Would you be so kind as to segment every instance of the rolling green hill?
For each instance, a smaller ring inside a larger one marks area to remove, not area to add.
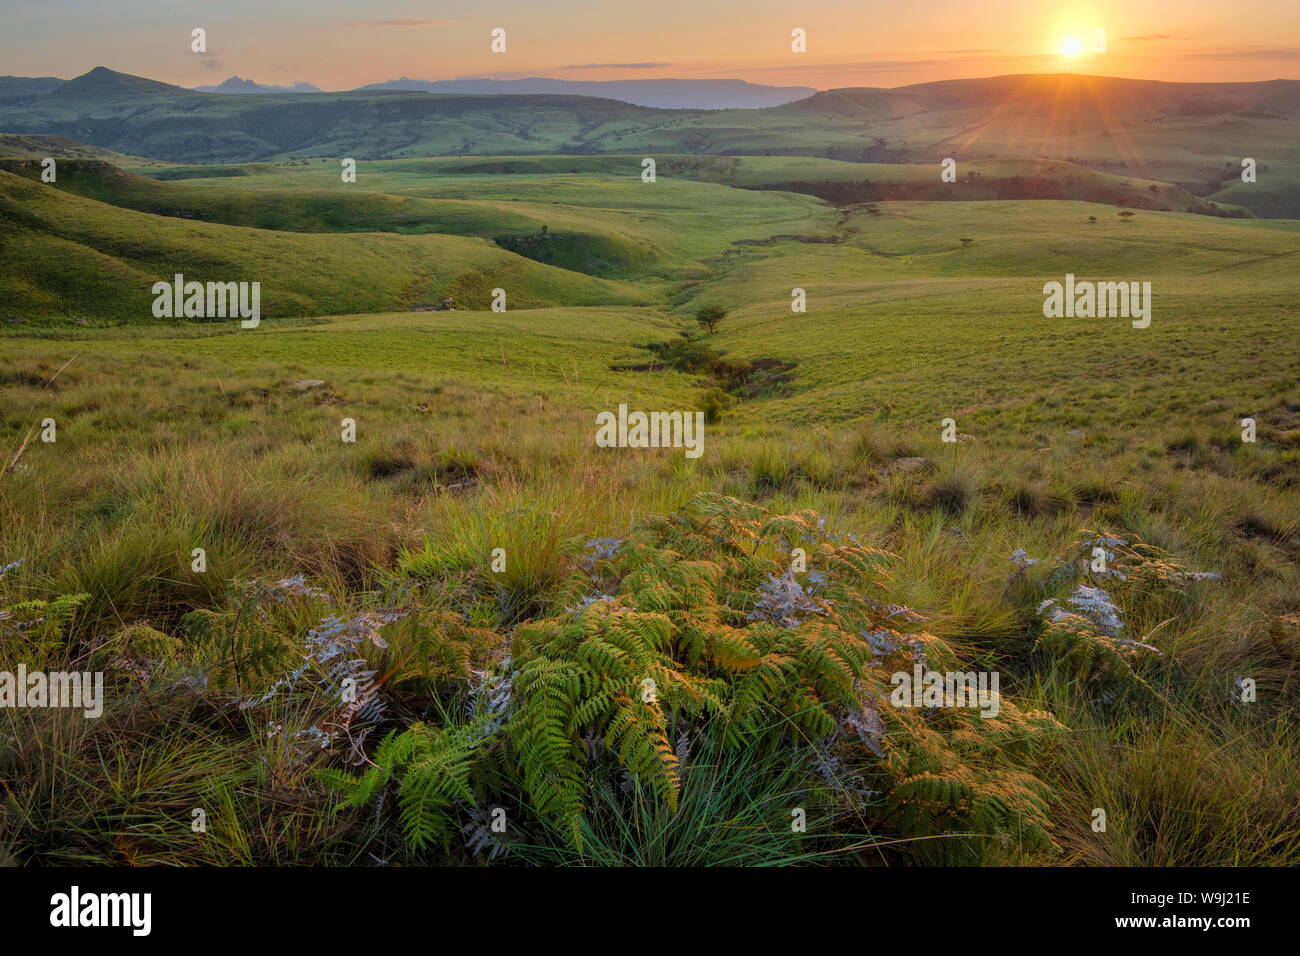
[[[507,289],[507,306],[635,304],[645,296],[627,286],[544,265],[507,252],[487,240],[445,235],[309,235],[172,219],[121,209],[0,171],[0,253],[7,265],[0,279],[0,315],[48,325],[69,316],[109,324],[153,323],[151,285],[181,272],[191,281],[260,281],[262,317],[272,319],[435,306],[443,296],[453,296],[458,308],[487,309],[494,287]]]
[[[324,233],[352,232],[439,233],[485,238],[534,260],[589,274],[617,278],[637,276],[688,277],[699,272],[698,260],[724,255],[736,242],[766,239],[775,234],[827,235],[834,212],[814,197],[735,190],[719,184],[667,178],[652,185],[641,182],[639,163],[631,157],[605,160],[605,172],[534,176],[429,174],[429,164],[398,161],[364,163],[358,183],[342,183],[338,163],[282,167],[263,165],[228,168],[246,175],[159,181],[128,173],[106,162],[63,161],[54,189],[139,211],[188,220],[297,232]],[[41,168],[30,161],[0,159],[0,168],[38,183]]]
[[[981,421],[1040,415],[1039,403],[1060,388],[1079,395],[1108,393],[1111,379],[1161,379],[1160,391],[1181,394],[1178,404],[1138,402],[1124,405],[1134,431],[1150,429],[1158,419],[1176,424],[1189,408],[1251,390],[1252,368],[1276,352],[1293,351],[1300,256],[1300,221],[1226,221],[1175,213],[1141,213],[1126,223],[1113,208],[1074,202],[906,203],[881,204],[878,216],[856,208],[843,224],[850,238],[831,246],[780,241],[735,260],[727,271],[682,305],[684,313],[708,303],[732,310],[717,338],[719,346],[738,358],[794,363],[796,372],[786,400],[765,402],[759,415],[812,423],[867,414],[889,403],[897,414],[928,422],[966,408]],[[1051,319],[1042,316],[1044,282],[1063,279],[1067,271],[1083,278],[1152,282],[1152,326],[1138,330],[1123,318]],[[1062,409],[1060,414],[1101,421],[1116,413],[1111,402]],[[807,294],[807,313],[791,313],[791,288],[798,286]],[[1192,383],[1218,381],[1211,391]]]
[[[0,133],[0,157],[9,157],[39,160],[49,156],[58,159],[96,160],[134,169],[147,170],[161,175],[171,164],[142,157],[120,153],[87,144],[65,136]]]
[[[657,182],[643,183],[636,156],[466,160],[364,161],[358,183],[342,183],[334,163],[168,168],[162,174],[183,174],[167,181],[135,175],[101,160],[63,159],[53,190],[172,219],[299,233],[357,233],[442,234],[490,239],[505,249],[546,264],[605,278],[699,279],[743,245],[785,235],[827,241],[836,237],[836,213],[820,199],[784,191],[812,192],[842,207],[863,198],[937,197],[954,201],[1006,198],[1007,186],[1045,198],[1076,198],[1130,206],[1226,213],[1174,186],[1108,176],[1061,162],[977,161],[966,166],[964,180],[950,184],[938,182],[937,167],[855,164],[805,157],[663,157]],[[0,169],[38,183],[41,168],[33,160],[0,160]]]
[[[609,100],[574,96],[440,95],[412,92],[288,94],[247,97],[200,93],[98,67],[33,102],[0,111],[0,129],[18,133],[59,134],[88,140],[97,146],[169,160],[193,162],[240,162],[294,154],[368,157],[478,152],[558,152],[560,144],[578,144],[611,123],[676,114]]]
[[[1300,160],[1269,160],[1258,170],[1256,183],[1244,183],[1241,179],[1241,168],[1238,164],[1226,163],[1224,170],[1211,176],[1210,180],[1217,185],[1217,190],[1208,194],[1207,198],[1222,204],[1234,204],[1264,217],[1300,218]]]
[[[1021,222],[1026,203],[951,201],[953,212],[937,211],[944,203],[908,202],[856,203],[838,209],[816,198],[762,187],[791,175],[842,176],[861,175],[860,165],[819,159],[668,157],[658,182],[643,183],[634,157],[542,157],[521,161],[403,160],[364,163],[358,184],[343,184],[333,164],[233,167],[246,175],[160,181],[132,174],[99,160],[64,160],[57,185],[39,183],[39,167],[25,160],[0,160],[1,235],[11,268],[0,286],[0,309],[8,316],[46,321],[63,316],[127,323],[151,321],[149,287],[179,271],[198,279],[262,281],[268,319],[429,307],[450,294],[460,307],[485,308],[492,288],[507,287],[511,307],[693,300],[702,288],[728,306],[726,276],[744,275],[747,290],[766,283],[746,270],[757,246],[766,268],[780,262],[778,289],[812,281],[790,262],[808,260],[807,270],[834,284],[842,267],[858,279],[894,282],[921,274],[992,277],[1059,271],[1062,260],[1078,271],[1119,268],[1133,257],[1147,271],[1172,250],[1195,263],[1201,234],[1218,253],[1245,243],[1251,260],[1269,260],[1291,230],[1213,232],[1202,216],[1170,219],[1145,213],[1126,223],[1109,207],[1079,202],[1049,203],[1043,214]],[[1041,182],[1099,184],[1134,206],[1149,194],[1142,184],[1049,162]],[[936,169],[889,165],[865,167],[895,186],[930,183]],[[995,161],[971,164],[994,179],[1032,170],[1033,164]],[[83,263],[81,282],[70,285],[68,261]],[[662,281],[686,283],[674,294]]]
[[[571,96],[441,95],[413,92],[354,92],[237,97],[200,93],[98,68],[29,103],[0,109],[0,130],[82,138],[102,148],[178,162],[222,163],[312,157],[394,158],[407,156],[612,153],[811,156],[853,161],[933,164],[950,155],[959,162],[1016,157],[1062,160],[1127,177],[1181,184],[1196,193],[1217,192],[1208,182],[1247,155],[1273,170],[1300,152],[1300,82],[1182,84],[1060,74],[951,81],[891,89],[834,89],[794,103],[762,109],[703,111],[650,109],[610,100]],[[1231,199],[1259,214],[1291,207],[1297,188],[1290,174],[1260,181],[1255,203]]]

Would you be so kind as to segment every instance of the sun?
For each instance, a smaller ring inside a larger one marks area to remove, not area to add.
[[[1068,57],[1072,57],[1080,55],[1083,50],[1083,44],[1081,39],[1077,37],[1067,37],[1061,45],[1061,55]]]

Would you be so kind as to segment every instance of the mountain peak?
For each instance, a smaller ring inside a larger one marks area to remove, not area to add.
[[[290,86],[265,85],[257,83],[250,78],[246,79],[234,75],[215,86],[199,86],[194,89],[199,92],[242,94],[275,93],[322,92],[319,88],[309,83],[299,81]]]
[[[189,93],[181,87],[115,71],[99,65],[84,74],[68,81],[50,94],[60,96],[75,96],[100,99],[141,94],[170,95]]]

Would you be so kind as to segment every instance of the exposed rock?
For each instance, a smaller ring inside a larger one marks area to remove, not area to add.
[[[442,298],[438,306],[432,307],[421,307],[416,309],[416,311],[455,311],[455,301],[453,297],[448,296]]]
[[[932,463],[927,458],[921,457],[903,457],[894,459],[890,463],[890,468],[897,471],[908,473],[915,473],[928,470],[932,467]]]
[[[305,379],[290,383],[287,387],[292,390],[297,391],[305,391],[325,385],[324,381],[315,379]]]

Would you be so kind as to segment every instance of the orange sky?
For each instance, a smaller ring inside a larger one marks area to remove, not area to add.
[[[73,76],[99,65],[187,86],[214,83],[235,74],[265,83],[311,82],[326,89],[344,89],[406,75],[423,79],[543,76],[577,79],[656,77],[735,77],[763,83],[820,87],[891,86],[942,79],[1029,72],[1073,72],[1185,81],[1216,81],[1300,78],[1300,0],[1262,0],[1240,5],[1217,0],[1156,0],[1059,4],[1032,0],[910,0],[906,3],[838,0],[510,0],[428,3],[399,0],[224,0],[219,4],[178,0],[164,5],[148,0],[62,0],[58,3],[5,1],[0,57],[5,74]],[[189,51],[190,30],[198,25],[208,31],[208,52],[203,56]],[[492,54],[489,32],[499,25],[507,30],[507,52]],[[791,29],[807,30],[807,53],[791,52]],[[1060,50],[1072,37],[1079,40],[1084,52],[1068,58]],[[1105,30],[1106,52],[1090,50],[1095,29]]]

